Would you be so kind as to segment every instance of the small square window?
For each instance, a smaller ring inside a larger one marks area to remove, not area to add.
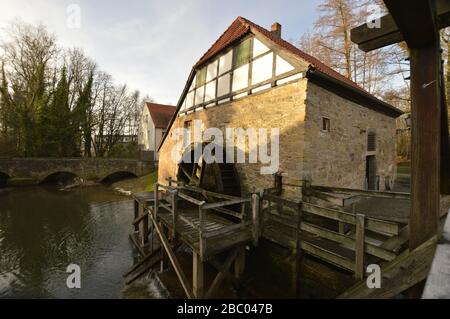
[[[376,151],[376,136],[375,132],[369,132],[368,135],[368,144],[367,151]]]
[[[323,117],[322,120],[322,131],[326,132],[330,132],[330,119]]]

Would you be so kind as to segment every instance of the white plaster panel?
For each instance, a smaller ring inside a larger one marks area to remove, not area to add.
[[[294,70],[294,66],[293,66],[285,60],[279,56],[277,54],[276,61],[276,76],[278,76],[280,75],[288,72]]]
[[[247,64],[234,70],[233,75],[233,84],[232,91],[235,92],[245,88],[248,87],[249,66],[249,64]]]
[[[258,59],[254,61],[253,60],[252,75],[252,85],[257,84],[263,82],[272,78],[273,64],[273,53],[270,53]]]
[[[231,70],[232,64],[233,50],[230,50],[228,53],[220,57],[219,62],[219,75],[220,75],[230,70]]]

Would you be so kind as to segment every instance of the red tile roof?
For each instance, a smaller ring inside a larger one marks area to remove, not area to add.
[[[195,69],[197,69],[221,52],[254,30],[262,35],[271,42],[310,64],[310,69],[315,70],[334,79],[338,82],[356,89],[357,94],[370,99],[383,109],[387,109],[392,112],[401,114],[402,112],[380,100],[368,92],[351,80],[334,70],[316,58],[306,53],[290,43],[275,35],[270,31],[242,17],[238,17],[209,49],[194,66],[187,84],[189,85],[195,74]],[[170,121],[170,126],[176,118],[175,114]],[[183,95],[187,93],[188,86],[186,86]],[[165,137],[164,135],[159,147],[163,144]],[[179,109],[182,106],[178,105]]]
[[[150,113],[153,122],[156,128],[166,129],[170,122],[176,110],[176,107],[168,105],[165,105],[147,102],[146,104]]]
[[[203,64],[237,40],[248,34],[252,28],[262,34],[263,36],[276,45],[281,47],[302,59],[311,64],[312,67],[338,80],[367,93],[369,93],[354,82],[329,67],[314,57],[304,52],[290,43],[275,35],[268,30],[242,17],[238,17],[194,66],[195,69]]]

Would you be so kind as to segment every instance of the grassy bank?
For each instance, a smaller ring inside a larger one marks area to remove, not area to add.
[[[113,188],[120,188],[126,191],[135,192],[149,191],[153,191],[158,178],[158,174],[156,170],[155,172],[138,178],[130,179],[114,183],[112,185]]]

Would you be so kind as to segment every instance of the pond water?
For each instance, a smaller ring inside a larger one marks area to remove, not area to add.
[[[147,283],[124,289],[124,281],[122,276],[132,265],[135,257],[128,238],[132,220],[133,202],[127,198],[115,195],[110,188],[105,186],[59,191],[53,186],[0,190],[0,298],[151,298],[158,298],[161,294],[154,283]],[[69,275],[66,271],[69,264],[78,264],[81,270],[81,289],[69,289],[65,283]]]

